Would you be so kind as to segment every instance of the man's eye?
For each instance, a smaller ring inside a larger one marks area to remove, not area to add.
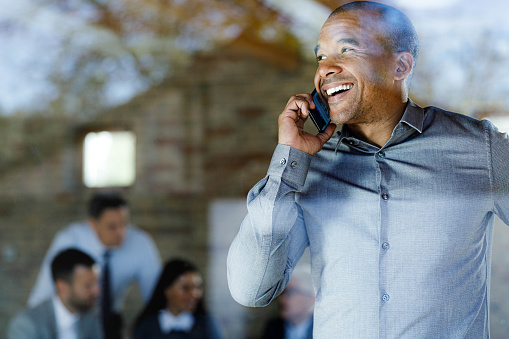
[[[345,53],[346,52],[355,50],[352,48],[344,47],[341,49],[341,53]]]
[[[318,55],[316,58],[318,62],[319,61],[326,59],[326,57],[322,55]]]

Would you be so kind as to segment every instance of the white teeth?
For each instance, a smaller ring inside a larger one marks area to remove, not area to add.
[[[341,85],[334,88],[328,89],[326,92],[329,96],[339,91],[344,90],[348,90],[352,88],[354,86],[350,84],[348,85]]]

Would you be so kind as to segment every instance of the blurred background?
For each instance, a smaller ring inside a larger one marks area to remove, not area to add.
[[[0,0],[0,301],[0,338],[4,334],[9,319],[24,308],[44,254],[57,231],[71,222],[86,218],[86,202],[93,191],[111,187],[121,191],[130,202],[132,222],[152,235],[164,261],[177,255],[195,261],[205,275],[208,308],[229,338],[258,338],[265,320],[276,313],[274,304],[262,309],[248,309],[233,302],[226,286],[226,253],[244,215],[246,192],[264,176],[277,139],[277,117],[292,94],[311,91],[316,64],[313,51],[321,25],[333,9],[349,1],[307,0]],[[492,119],[502,130],[509,130],[509,3],[495,0],[389,0],[380,2],[398,7],[412,19],[419,35],[421,47],[410,97],[421,106],[433,105],[475,117]],[[509,337],[509,231],[497,219],[493,256],[490,323],[493,338]],[[142,306],[136,290],[131,291],[124,316],[129,323]]]

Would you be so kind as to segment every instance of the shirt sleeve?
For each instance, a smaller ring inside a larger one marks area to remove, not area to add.
[[[44,257],[36,282],[29,296],[28,303],[28,307],[33,307],[50,298],[55,292],[54,286],[51,275],[50,265],[54,257],[59,251],[72,246],[72,238],[67,229],[65,229],[57,233],[48,250]]]
[[[242,305],[259,307],[268,305],[275,297],[280,294],[290,279],[292,269],[297,263],[309,243],[300,207],[296,202],[296,194],[302,190],[308,171],[311,160],[311,156],[288,146],[278,145],[273,155],[266,177],[255,185],[248,194],[247,203],[248,213],[241,225],[238,233],[230,247],[227,260],[227,275],[230,291],[234,299]]]
[[[159,277],[161,269],[161,258],[155,243],[149,235],[140,231],[140,237],[142,248],[139,252],[142,256],[142,260],[140,260],[140,266],[136,273],[136,278],[144,303],[148,302],[152,294],[152,292]]]
[[[506,225],[509,225],[509,137],[507,133],[501,133],[496,128],[488,129],[491,149],[491,163],[494,203],[494,212],[503,220]]]

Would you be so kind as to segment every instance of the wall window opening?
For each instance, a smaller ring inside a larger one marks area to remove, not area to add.
[[[83,148],[83,182],[88,187],[123,187],[130,186],[134,183],[135,177],[135,151],[136,139],[134,133],[127,131],[101,131],[88,133],[85,137]]]

